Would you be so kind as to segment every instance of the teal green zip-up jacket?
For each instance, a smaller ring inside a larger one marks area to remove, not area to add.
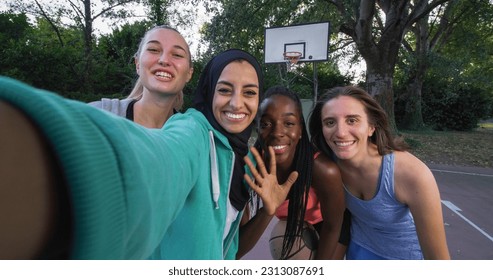
[[[192,109],[186,113],[173,116],[162,129],[148,129],[122,118],[80,102],[62,98],[55,94],[28,86],[12,79],[0,77],[0,99],[16,106],[30,117],[50,142],[61,165],[68,184],[73,211],[74,229],[74,240],[71,257],[75,259],[140,259],[155,258],[178,259],[234,259],[238,243],[238,224],[242,214],[230,211],[230,220],[234,220],[225,235],[225,229],[228,213],[229,187],[234,155],[226,138],[212,128],[201,113]],[[216,149],[211,154],[211,147]]]
[[[200,170],[194,171],[194,187],[186,199],[185,204],[175,221],[171,225],[165,235],[161,244],[151,257],[157,259],[234,259],[237,251],[238,232],[240,215],[229,202],[229,192],[235,155],[226,137],[212,127],[203,114],[193,109],[189,109],[185,114],[175,114],[167,122],[164,128],[165,133],[178,136],[192,133],[193,142],[189,144],[197,146],[197,152],[182,143],[176,143],[177,147],[172,149],[183,150],[175,161],[192,162],[198,164]],[[170,186],[178,188],[183,187],[178,177]]]

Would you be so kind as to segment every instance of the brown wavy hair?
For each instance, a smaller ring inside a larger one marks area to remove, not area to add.
[[[326,142],[322,132],[322,117],[321,113],[324,105],[329,101],[340,96],[348,96],[353,98],[362,103],[368,116],[368,120],[370,125],[374,126],[375,131],[369,139],[372,143],[376,145],[380,155],[384,155],[396,151],[406,151],[410,148],[404,141],[402,137],[394,137],[391,132],[387,114],[380,105],[371,95],[361,88],[353,86],[347,86],[343,87],[337,87],[330,89],[319,99],[311,113],[309,119],[309,130],[313,144],[317,149],[333,158],[335,157],[332,151]]]

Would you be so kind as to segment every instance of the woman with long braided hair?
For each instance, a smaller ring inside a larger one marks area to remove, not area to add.
[[[263,232],[275,214],[280,219],[276,227],[280,227],[284,235],[282,239],[282,246],[271,246],[271,254],[274,259],[291,259],[308,256],[296,256],[296,252],[300,249],[300,237],[312,236],[313,240],[303,240],[309,246],[313,246],[311,250],[314,254],[307,258],[328,259],[339,259],[343,258],[345,250],[343,245],[338,243],[345,209],[342,182],[338,168],[330,159],[320,154],[314,154],[305,125],[301,102],[296,93],[282,86],[271,87],[266,91],[264,101],[261,103],[257,117],[257,126],[258,138],[252,153],[258,155],[257,150],[262,154],[262,159],[256,162],[272,162],[270,149],[274,152],[275,166],[270,166],[269,174],[274,174],[279,182],[284,182],[293,171],[298,172],[298,178],[292,187],[285,202],[269,216],[261,207],[255,216],[265,216],[263,225],[258,224],[256,230],[258,235],[240,233],[240,252],[243,240],[250,237],[249,241],[255,243],[259,236],[259,232]],[[256,180],[266,179],[257,176]],[[252,248],[252,244],[247,245],[243,244]]]

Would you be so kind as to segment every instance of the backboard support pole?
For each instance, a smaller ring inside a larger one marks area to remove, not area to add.
[[[313,103],[312,108],[314,107],[317,101],[318,95],[318,79],[317,66],[316,62],[313,62],[313,84],[314,90]]]

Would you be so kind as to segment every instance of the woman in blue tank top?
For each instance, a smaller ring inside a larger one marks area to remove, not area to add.
[[[402,139],[394,139],[391,134],[386,114],[379,104],[366,92],[360,88],[348,86],[331,89],[320,99],[314,108],[310,118],[309,127],[313,142],[320,151],[334,158],[340,168],[345,190],[346,206],[352,215],[351,224],[351,239],[345,259],[450,259],[445,235],[439,190],[433,175],[424,163],[407,151],[407,146]]]

